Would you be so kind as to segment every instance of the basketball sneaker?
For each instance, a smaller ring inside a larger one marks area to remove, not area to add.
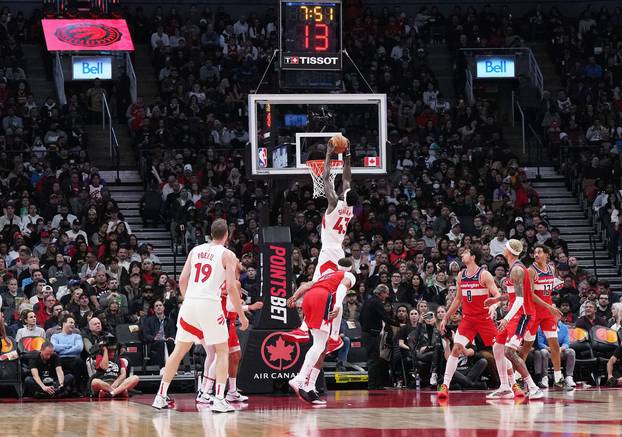
[[[554,383],[554,387],[556,390],[563,391],[572,391],[574,388],[568,384],[567,380],[566,380],[562,378]]]
[[[327,353],[329,354],[338,350],[343,346],[343,338],[339,337],[335,340],[336,339],[329,338],[328,342],[328,346]]]
[[[540,399],[544,397],[544,393],[541,389],[537,388],[536,390],[530,390],[528,393],[529,399],[532,400]]]
[[[213,412],[224,413],[236,411],[235,410],[225,399],[222,399],[214,398],[213,405],[212,403],[211,410]]]
[[[437,395],[439,399],[447,399],[449,395],[449,387],[445,384],[443,383],[439,385]]]
[[[236,390],[237,391],[229,391],[225,397],[226,401],[231,402],[244,402],[248,401],[248,396],[245,396],[241,394]]]
[[[303,385],[303,383],[299,381],[294,378],[288,381],[289,386],[290,386],[297,396],[300,396],[300,390],[302,389]]]
[[[213,396],[201,390],[197,395],[196,399],[196,403],[205,404],[212,404],[213,402]]]
[[[513,395],[515,398],[520,398],[525,397],[525,394],[518,383],[516,383],[512,385],[512,389]]]
[[[314,390],[305,391],[304,389],[301,389],[299,393],[300,393],[300,397],[305,401],[313,405],[325,405],[326,401],[320,398],[318,393]]]
[[[297,328],[293,330],[282,334],[281,335],[282,338],[287,341],[299,343],[306,343],[310,341],[309,335],[309,331],[305,331],[300,328]]]
[[[514,392],[508,388],[504,388],[500,387],[500,388],[486,395],[486,399],[511,399],[515,397]]]
[[[573,376],[566,376],[565,380],[568,386],[575,388],[576,386],[576,384],[573,378]]]
[[[163,397],[165,396],[156,395],[156,396],[153,403],[152,402],[152,407],[156,408],[157,409],[166,409],[171,408],[175,405],[173,399],[168,397],[169,396]]]

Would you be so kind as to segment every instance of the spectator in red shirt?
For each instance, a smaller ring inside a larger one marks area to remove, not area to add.
[[[36,314],[37,316],[37,324],[42,327],[45,326],[46,321],[53,316],[53,306],[57,303],[56,298],[52,295],[48,295],[50,296],[46,296],[43,302]]]
[[[399,239],[394,241],[393,249],[389,256],[390,263],[394,265],[398,265],[402,261],[407,259],[407,252],[404,247],[404,244],[402,240]]]

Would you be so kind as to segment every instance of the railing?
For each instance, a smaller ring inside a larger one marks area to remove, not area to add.
[[[53,63],[53,74],[58,98],[60,106],[64,106],[67,102],[66,97],[64,85],[64,74],[62,68],[62,64],[60,58],[60,54],[56,53]]]
[[[592,260],[594,276],[595,276],[596,280],[598,280],[597,266],[596,259],[596,253],[595,255],[596,249],[596,243],[594,240],[592,235],[588,235],[589,239],[590,249],[592,253]]]
[[[126,73],[130,80],[130,94],[132,103],[136,103],[137,99],[137,79],[131,58],[129,53],[126,53]]]
[[[544,86],[543,76],[537,61],[531,49],[528,49],[529,59],[529,72],[530,72],[529,76],[531,79],[533,84],[539,91],[541,96],[543,96]]]
[[[469,68],[466,68],[465,73],[466,80],[465,83],[465,97],[469,105],[474,105],[475,101],[473,90],[473,77],[471,72]]]
[[[528,153],[531,164],[536,166],[537,170],[537,174],[536,179],[539,180],[541,179],[540,171],[540,167],[543,162],[544,145],[540,137],[534,129],[531,124],[527,123],[527,128],[530,134],[528,142],[529,146],[529,151]],[[532,160],[532,152],[535,146],[535,156]]]
[[[516,98],[515,100],[515,94],[512,90],[512,99],[513,103],[512,106],[512,126],[515,127],[515,108],[517,109],[521,117],[521,121],[522,143],[522,147],[523,155],[527,154],[526,149],[526,135],[525,124],[526,126],[525,116],[524,112],[520,104]]]
[[[109,151],[110,157],[115,166],[116,172],[116,182],[119,183],[120,181],[119,171],[120,163],[120,154],[119,143],[117,138],[116,133],[112,124],[112,118],[108,102],[105,93],[102,96],[102,130],[106,130],[106,119],[108,122],[109,144]]]

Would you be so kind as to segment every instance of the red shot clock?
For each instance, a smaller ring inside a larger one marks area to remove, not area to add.
[[[280,41],[281,67],[285,69],[308,70],[342,70],[342,9],[341,0],[317,0],[313,1],[297,0],[281,0],[280,14],[281,18],[281,37]]]

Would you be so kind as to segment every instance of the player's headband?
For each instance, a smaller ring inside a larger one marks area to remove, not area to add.
[[[338,263],[337,267],[339,271],[348,271],[352,268],[349,266],[343,266],[339,264]]]
[[[511,253],[516,256],[519,256],[521,252],[516,250],[512,248],[509,242],[510,241],[508,241],[505,246],[508,250]]]

